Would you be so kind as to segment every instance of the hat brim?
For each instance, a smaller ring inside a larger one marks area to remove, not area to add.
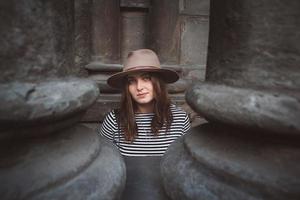
[[[120,89],[124,86],[124,82],[126,78],[129,74],[131,74],[139,72],[152,72],[158,74],[162,79],[165,83],[172,83],[176,82],[179,78],[179,75],[175,71],[167,69],[163,69],[159,68],[155,69],[156,68],[149,69],[149,68],[147,69],[141,69],[126,71],[120,72],[113,75],[107,79],[107,84],[112,87],[115,88]]]

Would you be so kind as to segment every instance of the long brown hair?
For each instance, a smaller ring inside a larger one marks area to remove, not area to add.
[[[151,81],[153,85],[154,95],[154,116],[151,123],[151,130],[154,135],[158,135],[160,130],[165,126],[167,132],[169,130],[173,119],[172,113],[170,107],[171,103],[170,99],[168,95],[166,84],[155,74],[150,73]],[[129,92],[128,85],[127,81],[124,81],[124,87],[122,93],[120,104],[119,114],[118,119],[119,117],[119,128],[121,128],[124,134],[126,140],[132,142],[136,137],[138,133],[138,128],[135,119],[135,112],[137,108],[136,103],[132,98]]]

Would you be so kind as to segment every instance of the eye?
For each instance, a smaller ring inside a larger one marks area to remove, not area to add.
[[[135,80],[133,78],[129,78],[128,77],[127,82],[129,85],[134,83]]]
[[[149,75],[143,75],[142,79],[145,81],[147,81],[151,80],[151,76]]]

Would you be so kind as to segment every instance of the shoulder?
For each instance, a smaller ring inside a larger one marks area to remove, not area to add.
[[[173,116],[173,125],[174,123],[177,127],[178,125],[182,126],[182,131],[184,135],[189,129],[190,129],[191,125],[190,119],[186,111],[185,111],[181,108],[174,105],[171,108],[171,109]]]
[[[182,109],[182,108],[177,106],[173,104],[170,107],[173,117],[173,120],[181,120],[185,121],[190,119],[189,118],[187,112]]]
[[[185,111],[180,107],[177,106],[173,104],[171,104],[170,108],[172,113],[174,114],[183,115],[187,115],[186,111]]]
[[[116,115],[115,117],[115,113],[113,110],[111,111],[110,112],[105,115],[107,116],[105,116],[101,126],[104,132],[110,132],[116,130],[118,126],[117,127]]]
[[[111,140],[113,140],[115,132],[116,132],[118,128],[117,125],[114,111],[113,110],[111,111],[105,115],[105,117],[101,125],[100,132],[101,135]]]
[[[117,112],[114,108],[114,110],[112,110],[106,114],[105,119],[104,117],[104,122],[107,121],[116,122],[116,114],[118,111]]]

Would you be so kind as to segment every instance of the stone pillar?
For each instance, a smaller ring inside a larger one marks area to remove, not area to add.
[[[92,43],[93,53],[92,60],[100,62],[106,64],[119,63],[120,59],[120,36],[119,32],[120,24],[120,10],[119,1],[115,0],[110,1],[104,0],[96,0],[92,2],[91,10],[92,14]]]
[[[202,84],[196,84],[186,93],[186,100],[193,109],[206,118],[209,122],[194,128],[187,135],[170,147],[163,159],[161,167],[165,189],[172,199],[264,199],[300,199],[300,193],[300,92],[300,70],[298,66],[300,61],[300,11],[300,4],[298,0],[293,0],[288,3],[280,1],[260,1],[242,0],[217,1],[211,0],[210,11],[210,30],[206,82]]]
[[[80,79],[75,77],[77,70],[73,68],[74,58],[74,28],[73,13],[74,6],[73,1],[58,1],[44,2],[35,0],[13,2],[1,2],[0,11],[2,15],[0,21],[1,35],[0,65],[1,69],[0,80],[0,191],[2,200],[21,199],[120,199],[125,183],[125,164],[118,150],[109,142],[101,138],[92,130],[84,126],[77,124],[85,112],[94,102],[99,94],[98,86],[91,80]]]
[[[91,5],[90,0],[82,0],[80,1],[74,1],[74,24],[75,28],[74,33],[75,42],[74,45],[75,56],[74,61],[75,61],[74,66],[78,69],[80,69],[80,74],[87,77],[87,73],[83,66],[87,65],[91,60],[92,54],[92,20]]]
[[[170,64],[175,64],[179,63],[179,57],[178,57],[180,49],[179,47],[180,43],[180,32],[179,25],[180,27],[179,18],[179,5],[178,0],[153,0],[152,3],[152,7],[150,10],[150,18],[151,18],[149,31],[150,39],[150,47],[155,50],[160,57],[161,63]]]
[[[0,23],[1,28],[0,35],[1,50],[0,51],[0,62],[1,68],[0,81],[3,82],[17,80],[32,81],[39,80],[51,77],[60,77],[77,73],[78,69],[73,67],[74,61],[74,42],[73,31],[74,27],[73,16],[72,1],[62,0],[64,1],[57,1],[43,2],[35,0],[28,1],[22,0],[17,2],[1,2],[0,11],[2,16]]]

